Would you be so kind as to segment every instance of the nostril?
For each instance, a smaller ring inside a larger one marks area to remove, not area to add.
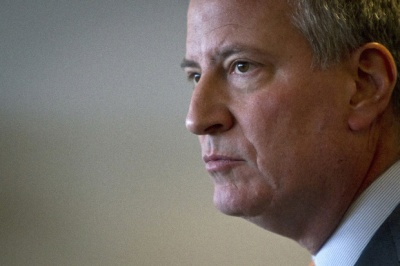
[[[215,124],[210,126],[206,128],[205,127],[204,134],[211,134],[216,133],[222,131],[223,131],[224,125],[222,124]]]

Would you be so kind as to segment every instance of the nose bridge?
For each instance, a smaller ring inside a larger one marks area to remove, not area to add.
[[[193,133],[198,135],[215,134],[228,129],[232,126],[233,118],[229,110],[227,94],[223,82],[219,80],[212,74],[203,74],[199,82],[193,92],[186,120],[186,128]]]

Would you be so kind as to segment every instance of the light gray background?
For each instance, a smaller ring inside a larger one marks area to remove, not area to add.
[[[31,0],[1,0],[0,21],[0,265],[308,265],[309,255],[292,241],[272,234],[240,219],[221,215],[212,204],[212,185],[202,165],[196,138],[187,133],[184,127],[184,119],[192,88],[178,66],[184,55],[185,27],[187,0],[139,0],[122,1],[66,0],[49,1]]]

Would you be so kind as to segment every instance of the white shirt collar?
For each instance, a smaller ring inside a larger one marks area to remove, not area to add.
[[[364,191],[360,196],[351,206],[344,217],[341,223],[334,233],[315,256],[312,257],[316,266],[334,266],[341,265],[350,266],[355,264],[366,246],[376,231],[396,207],[400,201],[400,161],[398,161]]]

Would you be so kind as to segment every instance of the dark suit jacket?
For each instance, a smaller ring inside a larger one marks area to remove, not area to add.
[[[400,203],[389,217],[385,221],[379,228],[363,251],[360,257],[355,266],[400,266]]]

